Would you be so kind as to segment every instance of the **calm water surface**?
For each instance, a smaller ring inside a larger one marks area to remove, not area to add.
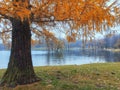
[[[97,50],[98,51],[92,50],[68,50],[70,51],[65,51],[62,53],[52,52],[48,53],[47,51],[32,51],[32,55],[33,65],[36,66],[47,66],[62,65],[76,65],[74,64],[79,65],[84,64],[97,63],[112,62],[119,62],[120,60],[120,53],[115,53],[107,51]],[[8,60],[9,62],[10,51],[0,51],[0,68],[7,68]]]

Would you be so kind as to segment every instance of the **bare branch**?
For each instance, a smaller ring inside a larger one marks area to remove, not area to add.
[[[0,34],[11,32],[13,30],[6,30],[8,31],[4,31],[0,32]]]

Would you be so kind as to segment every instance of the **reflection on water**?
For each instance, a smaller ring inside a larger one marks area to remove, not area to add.
[[[72,65],[76,64],[79,65],[83,64],[96,63],[111,62],[118,62],[120,61],[119,57],[120,59],[120,53],[115,53],[107,51],[99,50],[95,51],[97,50],[69,50],[71,51],[66,51],[58,53],[57,52],[42,54],[43,55],[39,54],[38,56],[33,55],[35,54],[31,55],[33,56],[33,62],[34,66],[37,66],[39,63],[39,66],[56,65]]]
[[[33,63],[34,66],[42,66],[57,65],[75,65],[73,64],[79,65],[83,64],[96,63],[113,62],[120,62],[120,53],[115,53],[107,51],[99,50],[68,50],[70,51],[58,52],[49,52],[49,53],[46,51],[32,51],[32,55]],[[10,52],[8,51],[0,51],[0,68],[6,68],[8,63]]]

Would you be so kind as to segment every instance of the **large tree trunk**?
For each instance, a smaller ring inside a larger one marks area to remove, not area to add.
[[[12,45],[10,58],[7,70],[2,79],[1,84],[9,86],[13,86],[27,84],[32,83],[36,81],[38,81],[38,79],[35,74],[33,68],[31,54],[31,33],[29,24],[28,20],[24,20],[23,22],[17,19],[13,19],[11,20],[12,24],[12,29],[13,27],[12,34]]]

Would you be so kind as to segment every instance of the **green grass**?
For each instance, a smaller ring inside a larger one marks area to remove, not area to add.
[[[0,90],[120,90],[120,63],[103,63],[101,64],[91,64],[83,65],[77,66],[79,65],[67,66],[52,66],[40,67],[36,67],[34,68],[36,73],[38,77],[42,78],[42,81],[28,85],[17,86],[17,87],[13,89],[14,88],[1,87]],[[0,70],[0,79],[5,71],[6,70]]]

